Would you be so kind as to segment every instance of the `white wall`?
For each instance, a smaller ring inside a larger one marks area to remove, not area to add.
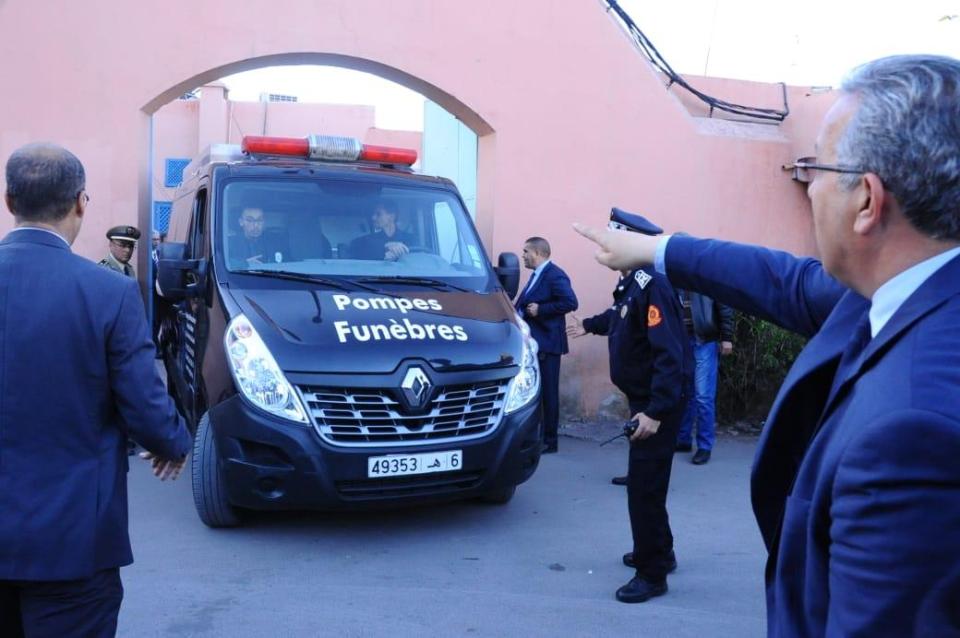
[[[437,104],[426,99],[424,105],[423,155],[420,172],[429,175],[443,176],[454,181],[458,188],[472,218],[476,215],[477,175],[477,137],[474,132]]]

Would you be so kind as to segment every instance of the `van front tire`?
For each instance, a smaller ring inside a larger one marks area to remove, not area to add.
[[[240,519],[235,508],[229,503],[219,468],[219,458],[210,424],[209,415],[205,413],[198,424],[195,436],[191,468],[192,472],[192,488],[195,507],[202,522],[211,528],[232,527],[240,525]]]

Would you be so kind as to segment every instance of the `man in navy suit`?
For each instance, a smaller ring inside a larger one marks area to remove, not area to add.
[[[549,243],[542,237],[531,237],[525,241],[522,253],[524,266],[534,271],[527,284],[516,300],[515,307],[530,327],[531,333],[538,345],[538,353],[541,375],[541,400],[544,453],[556,453],[558,449],[559,402],[559,377],[561,356],[569,351],[565,325],[565,314],[578,309],[578,301],[567,274],[550,260],[551,251]]]
[[[190,445],[190,434],[166,393],[154,366],[152,341],[136,281],[73,254],[70,248],[88,211],[84,167],[72,153],[54,145],[34,144],[13,152],[6,166],[6,203],[17,225],[0,243],[0,627],[5,636],[114,636],[123,591],[118,568],[133,562],[127,528],[127,436],[132,436],[149,451],[143,456],[153,461],[154,474],[163,479],[177,477]]]
[[[577,228],[600,245],[598,260],[616,270],[652,263],[678,287],[708,294],[721,302],[811,337],[791,369],[771,409],[758,448],[751,481],[754,511],[769,553],[766,575],[769,635],[774,636],[950,636],[939,593],[957,591],[948,578],[960,562],[960,181],[960,60],[934,56],[896,56],[867,63],[851,74],[821,126],[816,145],[818,156],[790,164],[795,178],[805,183],[812,203],[815,236],[822,262],[757,247],[686,237],[650,238],[635,234]]]

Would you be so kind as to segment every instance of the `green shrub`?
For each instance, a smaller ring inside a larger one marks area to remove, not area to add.
[[[737,313],[735,322],[736,336],[733,355],[721,358],[717,392],[717,419],[719,424],[728,425],[745,422],[759,425],[764,419],[786,374],[806,342],[805,338],[754,317]]]

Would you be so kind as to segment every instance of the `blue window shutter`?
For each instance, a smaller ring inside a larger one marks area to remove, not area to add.
[[[154,229],[163,234],[167,233],[169,228],[169,224],[172,207],[172,202],[168,201],[155,201],[153,204],[153,219]]]
[[[182,158],[170,158],[165,160],[165,176],[164,183],[165,187],[177,187],[183,182],[183,171],[191,160]]]

